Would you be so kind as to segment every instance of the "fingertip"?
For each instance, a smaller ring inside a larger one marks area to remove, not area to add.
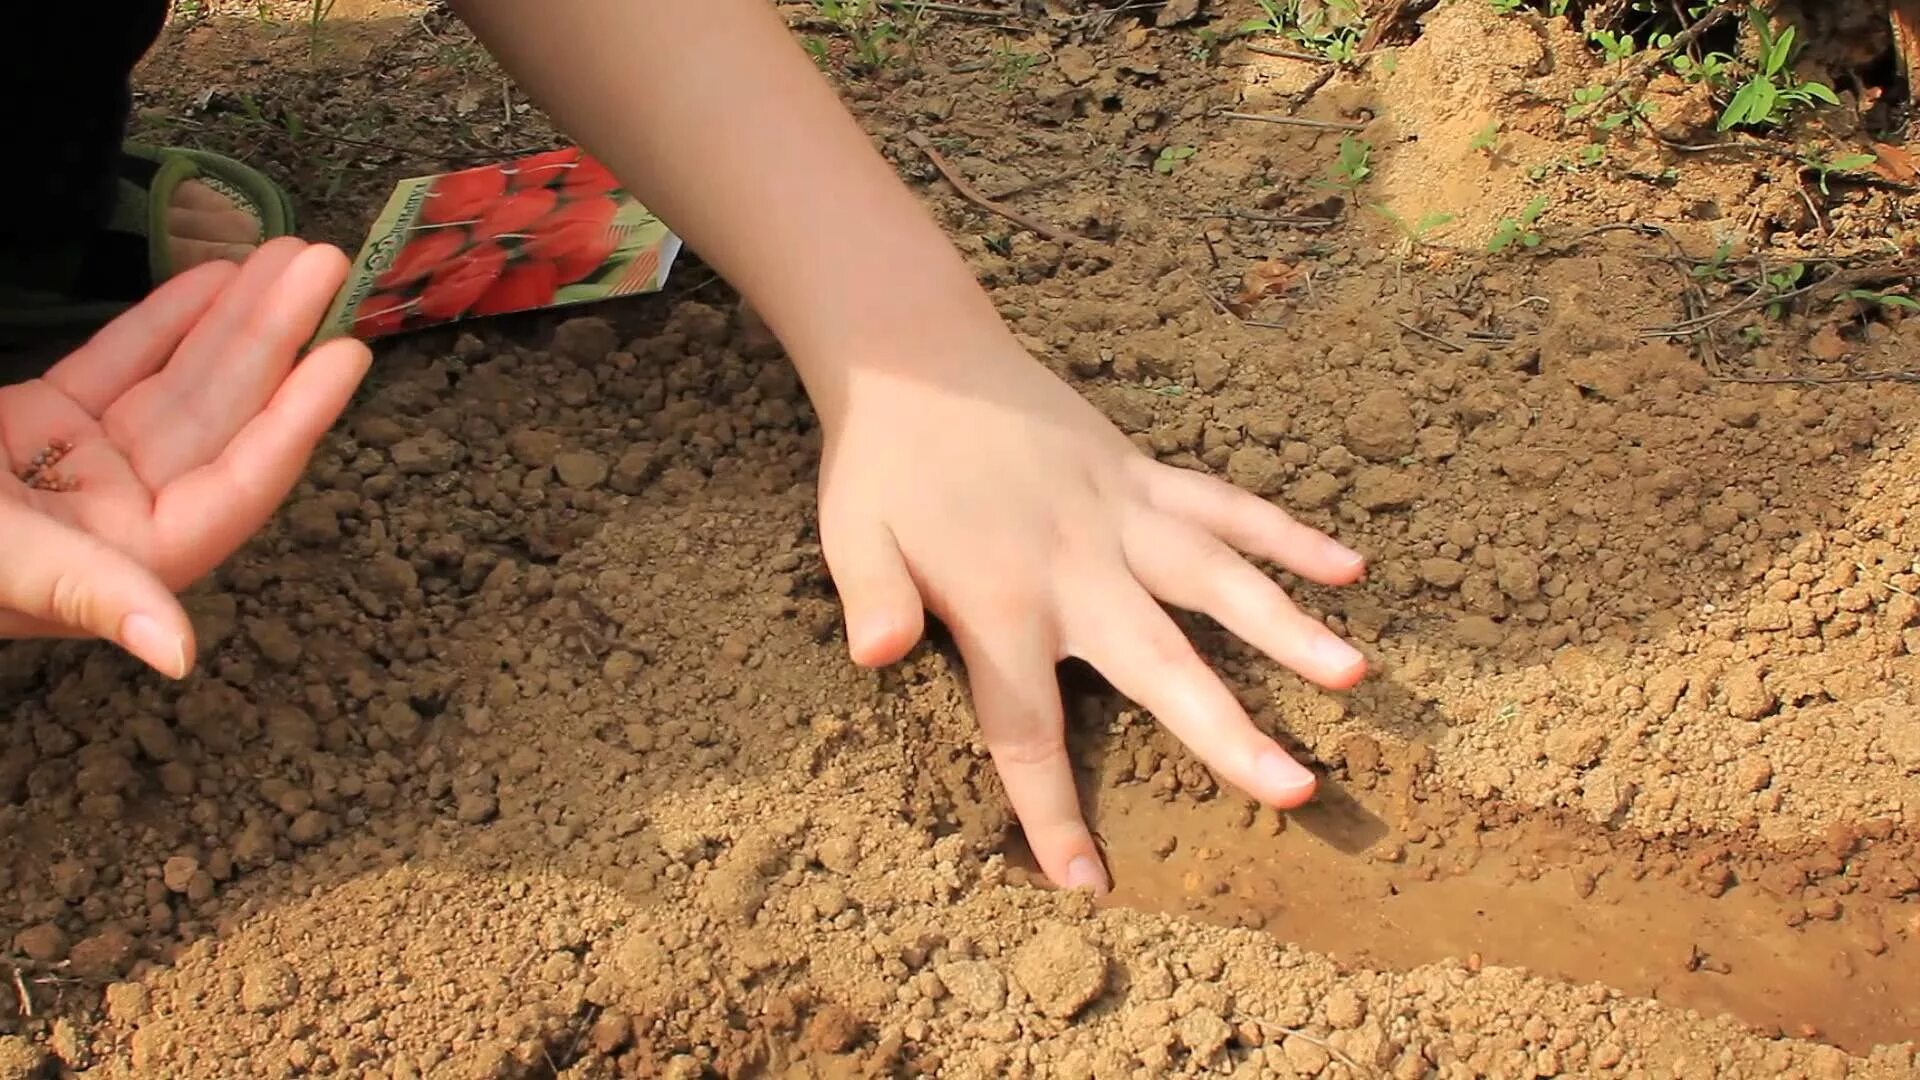
[[[1086,890],[1097,897],[1106,895],[1111,889],[1110,879],[1097,854],[1085,853],[1070,859],[1059,885],[1068,890]]]
[[[1326,689],[1339,690],[1351,689],[1364,679],[1369,670],[1367,660],[1362,656],[1349,666],[1330,673],[1327,677],[1318,681]]]
[[[918,642],[923,632],[923,615],[917,610],[910,615],[903,611],[880,617],[850,617],[848,630],[850,655],[855,664],[864,668],[883,668],[902,661]]]
[[[190,658],[193,654],[192,630],[183,615],[177,618],[133,611],[121,620],[117,641],[128,652],[162,675],[177,681],[185,678],[191,670]]]
[[[1260,752],[1255,761],[1254,778],[1259,790],[1254,793],[1264,802],[1281,809],[1292,809],[1311,801],[1317,789],[1318,779],[1313,772],[1275,745]]]

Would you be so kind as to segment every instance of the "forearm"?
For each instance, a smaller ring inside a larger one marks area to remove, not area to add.
[[[954,353],[1004,331],[964,261],[840,103],[767,0],[455,0],[454,6],[530,95],[748,298],[791,352],[818,405],[843,397],[849,366],[937,363],[926,355],[930,343],[952,344]]]

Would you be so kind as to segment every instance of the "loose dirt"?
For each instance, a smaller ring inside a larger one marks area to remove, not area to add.
[[[205,652],[198,675],[172,687],[107,648],[21,643],[0,650],[0,871],[8,952],[0,969],[0,1077],[1167,1076],[1916,1076],[1920,1018],[1920,600],[1911,378],[1920,318],[1826,291],[1744,300],[1785,265],[1881,290],[1913,242],[1911,188],[1877,177],[1820,188],[1793,161],[1748,150],[1679,151],[1627,134],[1585,163],[1591,132],[1561,130],[1568,95],[1613,74],[1567,24],[1450,0],[1399,29],[1354,73],[1206,37],[1257,14],[1252,4],[1167,4],[1159,15],[1042,3],[996,21],[928,15],[910,63],[849,75],[844,41],[802,18],[873,134],[941,213],[1030,345],[1160,459],[1229,476],[1371,555],[1364,586],[1295,594],[1369,651],[1375,675],[1346,696],[1314,691],[1199,620],[1191,628],[1257,718],[1325,771],[1323,800],[1283,816],[1233,796],[1142,713],[1075,668],[1064,673],[1085,800],[1118,884],[1105,903],[1039,888],[967,711],[960,666],[938,641],[881,674],[850,666],[813,524],[817,425],[775,342],[694,262],[669,295],[387,343],[372,380],[272,527],[191,597]],[[239,153],[289,180],[316,235],[351,246],[394,179],[550,145],[556,137],[440,8],[411,0],[341,1],[316,31],[292,11],[186,4],[141,79],[142,134]],[[984,194],[1113,250],[1068,249],[981,212],[943,184],[909,133],[923,133]],[[1655,128],[1673,142],[1710,143],[1713,118],[1678,80],[1653,86]],[[1813,53],[1827,76],[1884,70],[1886,45]],[[1324,187],[1348,134],[1372,147],[1366,179]],[[1538,244],[1483,250],[1539,194]],[[1311,128],[1219,116],[1293,113]],[[1498,118],[1498,148],[1471,145]]]

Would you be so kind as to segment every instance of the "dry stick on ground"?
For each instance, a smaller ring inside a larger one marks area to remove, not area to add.
[[[1010,208],[982,194],[953,168],[925,134],[920,132],[907,132],[906,139],[922,152],[946,180],[962,197],[980,207],[1041,236],[1065,244],[1077,244],[1101,250],[1111,250],[1110,245],[1048,225]]]
[[[1215,115],[1228,119],[1258,122],[1323,130],[1354,132],[1365,131],[1365,124],[1347,121],[1329,121],[1290,116],[1223,111]]]
[[[1635,65],[1633,69],[1608,86],[1599,97],[1567,115],[1566,122],[1570,124],[1590,117],[1635,82],[1648,77],[1661,65],[1688,48],[1708,30],[1720,22],[1746,8],[1749,0],[1724,0],[1692,25],[1673,37],[1670,43],[1657,54]]]
[[[1286,1037],[1297,1038],[1324,1051],[1336,1060],[1345,1065],[1357,1075],[1376,1075],[1375,1070],[1362,1067],[1356,1060],[1331,1042],[1298,1029],[1285,1026],[1258,1018],[1249,1018],[1251,1023],[1269,1032],[1274,1032]]]
[[[1439,345],[1449,352],[1457,353],[1466,351],[1464,347],[1441,336],[1425,330],[1406,319],[1396,319],[1396,324],[1404,329]]]

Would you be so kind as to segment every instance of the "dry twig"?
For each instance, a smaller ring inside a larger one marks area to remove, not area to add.
[[[958,194],[975,205],[1041,236],[1065,244],[1077,244],[1100,249],[1109,249],[1110,245],[1046,224],[983,195],[955,170],[923,132],[908,132],[906,139],[922,152]]]

